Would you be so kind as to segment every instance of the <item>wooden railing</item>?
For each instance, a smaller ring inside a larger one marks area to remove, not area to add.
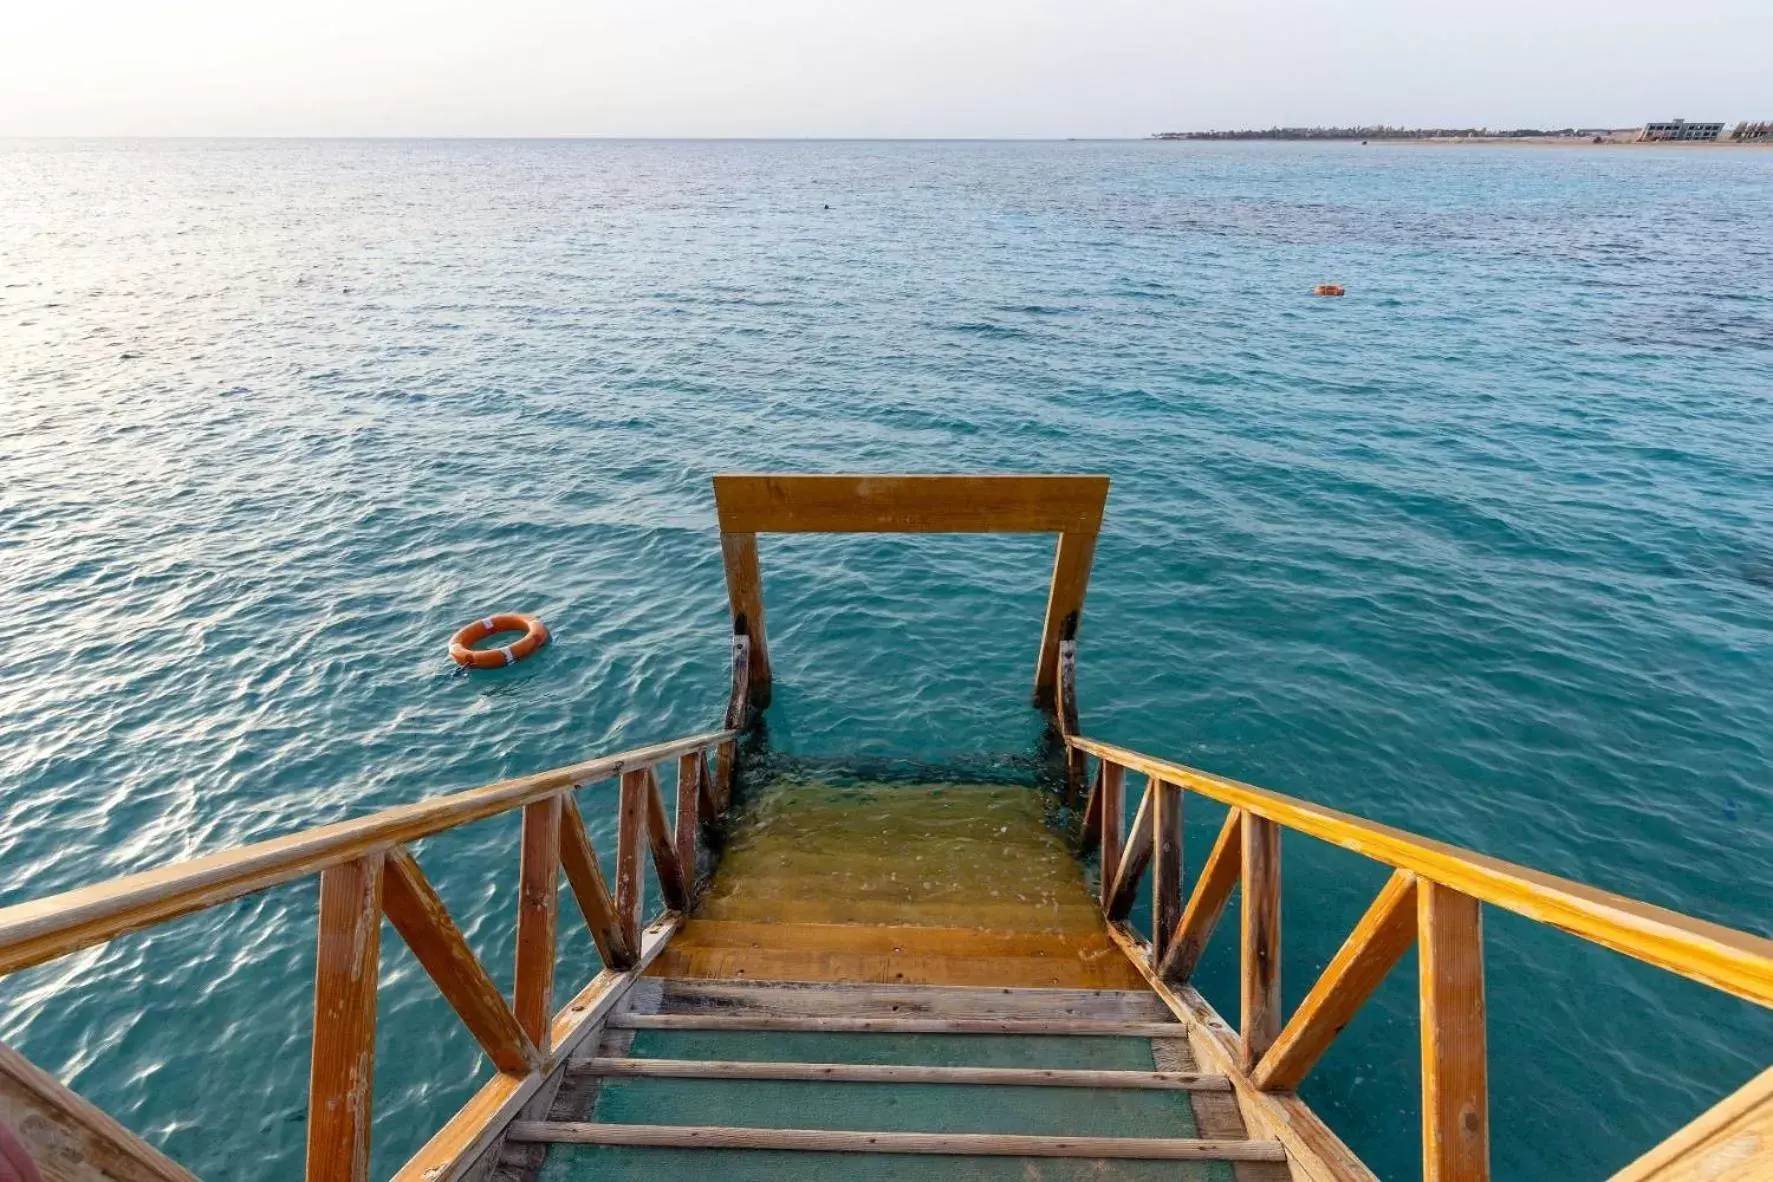
[[[1084,850],[1100,849],[1101,905],[1118,940],[1141,959],[1154,988],[1179,999],[1208,1033],[1208,1055],[1222,1054],[1242,1097],[1313,1177],[1368,1176],[1292,1093],[1408,948],[1419,947],[1424,1176],[1431,1182],[1488,1178],[1489,1142],[1481,906],[1495,905],[1764,1006],[1773,1006],[1773,942],[1303,801],[1075,734],[1075,712],[1055,720],[1066,739],[1069,769],[1080,775],[1087,757],[1097,761],[1080,831]],[[1392,868],[1391,877],[1290,1018],[1283,1011],[1280,989],[1280,833],[1283,827],[1356,852]],[[1768,1072],[1691,1127],[1637,1164],[1619,1178],[1773,1177],[1773,1072]],[[1188,983],[1234,889],[1241,892],[1240,1022],[1233,1036]],[[1180,827],[1184,795],[1190,791],[1230,807],[1192,892],[1183,902]],[[1152,879],[1152,937],[1147,945],[1125,923],[1147,869]],[[1738,1174],[1693,1173],[1694,1154],[1720,1143],[1723,1161],[1750,1163]],[[1130,829],[1123,818],[1126,773],[1146,777]],[[1737,1130],[1735,1142],[1718,1142],[1716,1130]]]
[[[398,1176],[421,1181],[452,1177],[484,1149],[607,1009],[619,990],[662,946],[696,888],[698,830],[722,816],[731,799],[737,742],[748,712],[749,642],[741,619],[733,642],[732,689],[723,728],[393,809],[0,909],[0,974],[36,965],[133,931],[300,878],[319,877],[318,945],[307,1135],[307,1178],[355,1181],[368,1177],[380,930],[385,915],[485,1053],[498,1073]],[[513,997],[508,1004],[407,847],[416,840],[515,810],[522,812]],[[188,1179],[189,1174],[7,1049],[0,1049],[0,1100],[46,1117],[85,1160],[124,1160],[124,1176]],[[554,1010],[558,885],[564,873],[606,969],[557,1014]],[[607,885],[573,793],[577,788],[608,778],[620,780],[615,890]],[[667,913],[643,934],[644,844],[648,848]],[[656,769],[676,763],[675,816],[667,815]]]

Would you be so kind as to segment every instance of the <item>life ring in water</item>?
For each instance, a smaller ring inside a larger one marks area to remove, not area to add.
[[[471,668],[496,668],[510,665],[531,655],[542,647],[549,639],[547,629],[537,617],[519,613],[505,613],[490,616],[472,623],[455,634],[450,643],[450,656],[460,665]],[[519,639],[507,645],[482,649],[473,646],[497,634],[518,631],[524,633]]]
[[[1336,284],[1320,284],[1315,289],[1314,294],[1321,297],[1338,297],[1346,295],[1346,287]]]

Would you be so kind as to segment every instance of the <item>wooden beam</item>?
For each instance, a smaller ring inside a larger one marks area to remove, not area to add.
[[[523,1073],[540,1066],[540,1056],[518,1021],[411,854],[398,846],[386,856],[382,903],[386,916],[499,1071]]]
[[[117,1179],[132,1182],[197,1182],[195,1176],[10,1047],[0,1043],[0,1121],[13,1131],[46,1182],[93,1182],[100,1179]],[[0,1176],[17,1177],[5,1172],[4,1158],[0,1158]]]
[[[1270,1137],[1282,1143],[1296,1182],[1377,1182],[1376,1177],[1301,1099],[1290,1093],[1265,1093],[1256,1088],[1238,1066],[1238,1039],[1210,1004],[1190,985],[1169,983],[1150,964],[1149,945],[1121,924],[1109,925],[1109,936],[1149,984],[1153,992],[1177,1018],[1200,1067],[1227,1076],[1251,1137]]]
[[[563,798],[560,855],[565,875],[582,912],[604,965],[612,969],[625,969],[633,964],[636,953],[616,904],[609,891],[589,839],[576,799],[569,793]]]
[[[1242,811],[1233,809],[1228,813],[1181,917],[1168,941],[1158,968],[1160,976],[1167,980],[1186,981],[1193,973],[1241,874],[1242,856]]]
[[[1034,700],[1036,707],[1050,710],[1055,707],[1058,688],[1060,643],[1068,627],[1075,634],[1088,585],[1096,542],[1096,528],[1091,528],[1062,532],[1058,540],[1035,677]]]
[[[747,637],[748,691],[751,703],[763,709],[769,704],[771,673],[765,624],[764,604],[755,531],[732,532],[722,527],[721,544],[731,614],[736,628],[743,628]]]
[[[1614,1176],[1611,1182],[1748,1182],[1773,1177],[1773,1068],[1769,1068]]]
[[[575,1064],[573,1069],[600,1076],[877,1083],[1073,1087],[1138,1090],[1229,1091],[1231,1086],[1225,1077],[1194,1072],[929,1066],[763,1061],[706,1061],[642,1058],[599,1058]]]
[[[1099,760],[1095,774],[1092,778],[1084,806],[1079,836],[1078,853],[1086,855],[1100,843],[1102,828],[1102,784],[1106,763]]]
[[[1124,919],[1131,911],[1136,898],[1140,881],[1152,858],[1153,848],[1152,808],[1156,781],[1148,780],[1128,832],[1105,909],[1110,920]]]
[[[1114,761],[1134,771],[1156,775],[1198,793],[1396,868],[1407,870],[1465,894],[1765,1006],[1773,1006],[1773,941],[1399,830],[1308,802],[1089,739],[1076,739],[1072,744],[1089,755]]]
[[[1246,1072],[1252,1070],[1278,1037],[1283,1016],[1280,983],[1280,935],[1281,907],[1280,828],[1271,821],[1246,815],[1242,823],[1242,870],[1240,922],[1241,944],[1241,1022],[1240,1065]]]
[[[687,910],[687,890],[683,871],[677,860],[674,831],[664,805],[661,789],[656,775],[651,768],[644,773],[646,780],[646,817],[649,846],[664,903],[669,910]]]
[[[750,658],[751,642],[747,631],[748,625],[747,617],[739,616],[734,619],[734,633],[732,645],[731,680],[728,705],[724,725],[735,732],[744,730],[748,719],[750,700]]]
[[[679,1013],[657,1014],[623,1012],[612,1015],[607,1022],[612,1029],[764,1031],[777,1032],[879,1033],[1060,1035],[1080,1037],[1179,1037],[1185,1032],[1175,1023],[1076,1019],[946,1019],[913,1017],[786,1016],[722,1013]]]
[[[513,1007],[517,1020],[532,1043],[545,1057],[548,1053],[549,1018],[552,1013],[558,918],[558,887],[560,871],[562,796],[556,796],[532,803],[524,808],[521,840]]]
[[[698,753],[699,766],[698,775],[699,789],[701,794],[700,805],[702,816],[711,822],[719,819],[725,813],[726,805],[719,795],[718,781],[713,773],[706,751]]]
[[[0,976],[38,964],[111,938],[299,878],[380,850],[490,817],[575,786],[673,759],[686,752],[705,749],[731,736],[719,731],[602,757],[538,774],[378,812],[369,816],[224,851],[0,909]]]
[[[1476,899],[1434,882],[1420,881],[1417,890],[1420,966],[1424,1182],[1482,1182],[1489,1178],[1488,1123],[1481,906]]]
[[[632,947],[638,945],[644,900],[644,877],[641,859],[641,844],[645,837],[648,806],[649,780],[645,769],[624,773],[620,782],[618,829],[616,904],[626,943]]]
[[[1124,834],[1124,769],[1112,763],[1103,763],[1099,797],[1101,831],[1100,836],[1100,872],[1099,899],[1103,909],[1107,910],[1119,867]]]
[[[1181,916],[1182,849],[1181,840],[1184,794],[1180,788],[1161,780],[1153,780],[1147,791],[1153,793],[1152,822],[1154,851],[1152,903],[1152,955],[1160,960]]]
[[[1096,533],[1099,529],[1110,481],[1102,475],[951,475],[931,474],[757,475],[723,474],[712,477],[720,528],[723,534],[799,532],[878,533]]]
[[[723,741],[716,749],[715,767],[716,802],[719,813],[723,815],[730,806],[733,795],[737,761],[736,740]]]
[[[697,876],[697,836],[699,823],[698,812],[699,799],[706,794],[700,787],[700,755],[687,755],[679,758],[677,773],[674,842],[675,860],[680,870],[685,890],[685,910],[693,894]]]
[[[546,1085],[552,1076],[538,1072],[522,1076],[500,1073],[487,1082],[394,1176],[394,1182],[460,1182],[483,1153],[506,1131],[508,1125]],[[681,916],[667,915],[647,930],[634,968],[620,972],[605,970],[554,1016],[551,1035],[558,1070],[563,1070],[569,1057],[592,1035],[664,948],[681,923]]]
[[[675,1125],[515,1122],[509,1133],[514,1141],[718,1149],[751,1149],[878,1154],[913,1154],[1211,1161],[1284,1161],[1285,1153],[1277,1142],[1249,1140],[1227,1141],[1169,1138],[1066,1137],[987,1134],[946,1134],[903,1132],[865,1132]]]
[[[312,1182],[360,1182],[368,1177],[375,1039],[376,1005],[383,888],[383,857],[379,852],[325,870],[321,873],[314,1020],[308,1117],[306,1177]]]
[[[1327,966],[1276,1041],[1251,1074],[1256,1085],[1265,1090],[1294,1090],[1417,938],[1416,877],[1407,871],[1396,871]]]

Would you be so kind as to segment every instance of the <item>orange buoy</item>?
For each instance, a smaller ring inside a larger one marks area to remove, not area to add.
[[[519,613],[504,613],[490,616],[470,624],[455,634],[450,643],[450,656],[461,666],[481,669],[503,667],[528,657],[541,648],[549,639],[547,629],[537,617]],[[497,633],[520,631],[524,634],[511,644],[483,649],[472,647]]]
[[[1320,284],[1315,289],[1314,294],[1321,297],[1338,297],[1346,295],[1346,287],[1336,284]]]

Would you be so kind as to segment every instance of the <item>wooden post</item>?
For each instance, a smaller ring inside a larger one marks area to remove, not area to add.
[[[729,739],[718,744],[715,761],[716,803],[722,815],[730,806],[734,788],[734,781],[736,774],[736,741]]]
[[[663,900],[669,909],[681,911],[687,907],[687,891],[683,873],[676,855],[673,829],[665,811],[660,787],[654,770],[650,768],[645,772],[646,786],[647,827],[650,849]]]
[[[1246,1072],[1252,1070],[1276,1040],[1281,1029],[1282,1003],[1280,988],[1280,827],[1270,820],[1246,814],[1242,827],[1241,984],[1241,1021],[1240,1064]]]
[[[678,758],[675,821],[675,856],[685,885],[686,906],[692,902],[697,878],[697,851],[696,846],[699,801],[703,793],[700,784],[701,759],[699,753],[691,753]]]
[[[383,856],[379,851],[326,869],[321,874],[313,1040],[309,1100],[306,1177],[312,1182],[358,1182],[368,1178],[380,931],[381,927]]]
[[[1155,799],[1156,779],[1148,777],[1122,846],[1112,888],[1104,911],[1111,922],[1120,922],[1130,914],[1137,895],[1139,884],[1152,858],[1154,833],[1151,817]]]
[[[587,922],[600,956],[608,969],[621,970],[632,967],[638,954],[638,947],[630,943],[616,904],[611,896],[591,845],[575,798],[570,792],[564,796],[561,829],[561,862],[569,883]]]
[[[524,806],[520,860],[520,895],[517,922],[513,1011],[528,1038],[543,1056],[548,1055],[556,952],[560,838],[562,798],[558,795]]]
[[[1034,700],[1037,707],[1051,711],[1056,705],[1058,684],[1059,647],[1066,630],[1066,621],[1068,617],[1079,617],[1089,579],[1097,534],[1072,531],[1061,532],[1058,542],[1035,678]],[[1074,618],[1070,627],[1074,635],[1077,622]]]
[[[1482,1182],[1489,1178],[1486,1045],[1481,913],[1479,901],[1452,889],[1423,879],[1417,886],[1417,903],[1420,950],[1420,984],[1424,1182]]]
[[[1111,907],[1115,878],[1119,868],[1125,823],[1123,809],[1124,769],[1118,765],[1104,761],[1101,766],[1101,777],[1099,799],[1101,831],[1100,840],[1101,849],[1100,866],[1101,870],[1100,901],[1105,912]]]
[[[1168,943],[1157,970],[1161,979],[1182,982],[1190,978],[1240,876],[1242,853],[1241,837],[1244,813],[1236,808],[1229,811],[1194,889]]]
[[[645,839],[647,802],[649,787],[647,770],[625,771],[621,776],[618,822],[616,905],[625,941],[630,948],[639,950],[644,902],[644,880],[640,846]]]
[[[1181,915],[1182,850],[1181,831],[1184,802],[1183,790],[1179,786],[1160,780],[1154,780],[1151,787],[1153,793],[1152,824],[1154,849],[1152,907],[1152,964],[1159,964]]]
[[[1263,1090],[1295,1090],[1323,1053],[1413,943],[1417,932],[1415,876],[1407,871],[1396,871],[1331,961],[1250,1078]]]
[[[702,819],[710,823],[719,819],[725,811],[725,802],[720,799],[717,793],[717,782],[708,759],[706,749],[697,752],[698,766],[699,806]]]
[[[742,623],[749,641],[749,675],[748,692],[750,703],[761,709],[768,706],[770,698],[771,674],[766,635],[763,597],[755,533],[732,533],[722,532],[721,542],[731,613],[736,625]]]

